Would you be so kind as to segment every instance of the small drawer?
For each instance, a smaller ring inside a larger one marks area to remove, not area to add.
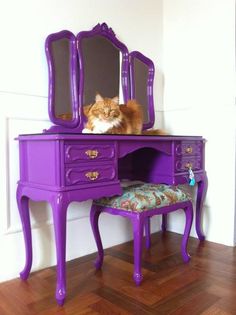
[[[71,163],[79,161],[98,160],[96,161],[110,160],[114,158],[115,154],[115,150],[113,145],[90,145],[92,144],[86,145],[80,145],[69,144],[65,145],[65,163]]]
[[[92,165],[81,166],[73,167],[67,167],[65,171],[65,182],[67,186],[74,185],[84,184],[89,183],[94,183],[114,180],[116,177],[116,171],[114,165],[93,165],[93,163],[91,163]]]
[[[178,172],[187,172],[189,169],[190,168],[194,171],[201,170],[202,168],[202,161],[201,156],[196,156],[198,157],[185,157],[178,159],[176,159],[175,164],[175,171]]]
[[[200,141],[192,142],[187,141],[183,141],[178,143],[175,145],[175,151],[177,156],[184,155],[188,156],[191,155],[201,155],[202,153],[202,144]]]

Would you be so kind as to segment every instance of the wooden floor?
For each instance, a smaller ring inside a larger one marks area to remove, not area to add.
[[[199,243],[196,239],[191,238],[189,244],[189,251],[191,255],[191,263],[183,264],[180,253],[180,246],[181,236],[174,233],[167,232],[152,234],[152,247],[150,251],[145,250],[143,256],[143,268],[144,280],[140,287],[136,287],[132,279],[132,242],[120,245],[107,250],[102,271],[95,271],[93,265],[95,254],[80,258],[67,263],[67,298],[64,307],[57,306],[54,299],[55,279],[55,267],[32,273],[29,279],[25,282],[18,279],[0,284],[0,315],[51,315],[104,314],[108,315],[125,314],[145,315],[149,314],[168,315],[193,315],[197,314],[216,315],[236,314],[236,249],[208,242]]]

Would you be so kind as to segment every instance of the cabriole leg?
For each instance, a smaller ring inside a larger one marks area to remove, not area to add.
[[[134,254],[134,269],[133,278],[137,286],[140,285],[141,282],[143,278],[141,271],[142,248],[143,228],[144,223],[141,214],[137,214],[132,217],[133,230]]]
[[[167,214],[163,214],[162,217],[162,223],[161,228],[164,233],[167,229]]]
[[[93,204],[90,213],[90,221],[96,244],[98,249],[98,256],[95,262],[95,265],[96,269],[100,269],[103,263],[104,256],[104,252],[100,234],[99,229],[98,222],[101,211],[94,205]]]
[[[51,203],[53,214],[54,227],[55,237],[56,248],[57,264],[57,277],[56,292],[55,294],[58,305],[63,305],[65,300],[66,292],[66,223],[67,209],[68,203],[63,194],[59,193],[53,198]]]
[[[151,245],[151,241],[150,228],[150,222],[151,218],[149,217],[148,216],[145,220],[145,244],[147,249],[150,249]]]
[[[25,196],[22,196],[22,192],[20,187],[18,185],[17,194],[17,200],[18,208],[22,224],[24,238],[26,255],[25,267],[24,268],[20,274],[20,278],[25,281],[28,277],[31,269],[32,263],[32,241],[31,226],[30,222],[29,205],[29,198]]]
[[[187,207],[184,209],[186,218],[186,223],[181,245],[181,251],[184,262],[188,262],[190,259],[190,257],[187,251],[187,246],[190,233],[193,219],[193,209],[192,204],[190,201]]]
[[[203,180],[199,181],[198,184],[197,191],[196,210],[196,223],[195,221],[196,227],[196,232],[200,241],[206,240],[205,239],[205,237],[202,231],[201,222],[202,212],[203,202],[206,194],[208,183],[207,177],[205,174]]]

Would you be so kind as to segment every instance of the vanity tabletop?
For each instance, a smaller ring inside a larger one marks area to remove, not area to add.
[[[122,134],[124,135],[98,134],[91,134],[59,133],[42,133],[38,134],[24,134],[20,135],[15,139],[21,141],[33,139],[32,140],[69,140],[97,140],[95,141],[115,140],[130,141],[128,140],[139,141],[147,141],[152,140],[158,141],[181,140],[204,140],[202,136],[177,135],[130,135]]]

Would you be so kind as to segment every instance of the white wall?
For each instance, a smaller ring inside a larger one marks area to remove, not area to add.
[[[236,117],[235,94],[235,16],[234,0],[165,0],[163,10],[163,43],[164,93],[164,109],[165,127],[175,134],[185,134],[202,135],[207,139],[206,148],[206,168],[209,180],[209,187],[204,208],[203,225],[207,240],[213,241],[233,246],[234,238],[235,192],[235,137]],[[183,226],[182,216],[174,215],[170,227],[174,231],[182,232]],[[196,235],[193,229],[192,235]]]
[[[106,22],[116,33],[119,39],[125,43],[130,50],[140,50],[155,61],[158,72],[155,85],[157,108],[161,110],[158,114],[158,121],[162,115],[162,73],[161,69],[162,59],[162,0],[150,0],[146,1],[140,0],[121,1],[91,0],[84,1],[78,0],[21,0],[23,1],[9,0],[2,3],[0,13],[1,44],[0,73],[0,138],[1,148],[0,163],[1,167],[0,188],[1,203],[0,220],[0,246],[1,250],[0,269],[0,281],[16,277],[24,264],[24,249],[22,232],[15,199],[16,183],[19,177],[18,160],[18,143],[14,139],[18,134],[40,132],[49,126],[47,111],[48,75],[44,47],[45,38],[48,34],[62,30],[67,29],[77,34],[80,30],[89,30],[99,22]],[[54,238],[50,207],[45,203],[31,203],[34,258],[33,263],[33,270],[55,264]],[[90,202],[71,204],[68,213],[68,237],[67,256],[68,260],[90,253],[96,250],[89,223],[89,210]],[[106,247],[123,242],[131,238],[130,224],[125,219],[103,215],[102,224],[102,232],[104,236],[104,246]],[[112,231],[108,228],[113,225]]]
[[[23,266],[24,260],[23,238],[15,198],[16,182],[18,178],[18,145],[14,138],[20,133],[28,133],[39,132],[49,125],[47,110],[47,95],[48,77],[44,46],[45,37],[49,34],[66,28],[75,33],[89,29],[99,22],[105,22],[114,29],[120,40],[127,44],[129,50],[139,50],[154,60],[156,66],[155,101],[158,126],[162,124],[163,116],[166,129],[176,134],[185,134],[202,135],[207,139],[206,152],[206,164],[209,180],[209,188],[205,204],[204,221],[204,230],[209,240],[229,245],[233,244],[235,205],[235,137],[234,74],[234,0],[164,0],[162,8],[162,0],[134,0],[126,1],[86,0],[39,0],[35,1],[25,0],[20,1],[8,0],[3,3],[0,11],[1,47],[0,70],[0,140],[2,153],[0,157],[1,172],[0,183],[1,208],[0,215],[0,244],[1,248],[0,273],[0,281],[16,277]],[[55,264],[54,241],[50,208],[45,203],[31,204],[34,257],[33,270]],[[68,235],[67,260],[96,251],[90,228],[88,216],[90,202],[71,205],[68,212]],[[129,223],[125,219],[103,215],[102,230],[106,247],[128,240],[131,236]],[[183,225],[182,215],[173,215],[169,227],[174,231],[181,232]],[[164,107],[163,104],[163,72],[164,74]],[[112,223],[112,234],[109,227]]]

